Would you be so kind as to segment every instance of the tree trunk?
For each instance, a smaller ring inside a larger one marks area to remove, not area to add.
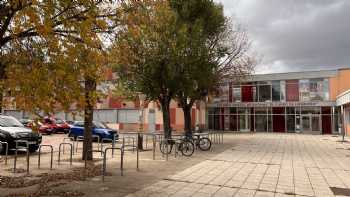
[[[93,155],[91,151],[93,147],[92,146],[92,139],[93,119],[93,113],[94,107],[95,101],[94,103],[93,95],[96,90],[96,81],[93,79],[89,79],[89,78],[85,80],[85,97],[84,118],[84,137],[83,154],[82,156],[83,160],[91,160],[93,159]]]
[[[166,96],[160,100],[162,109],[163,118],[164,136],[167,139],[171,138],[171,132],[172,132],[170,124],[170,100],[172,100],[168,97],[170,96]]]
[[[191,121],[192,123],[191,118],[191,106],[190,106],[186,104],[182,107],[184,114],[184,122],[185,126],[184,124],[185,135],[188,137],[192,137],[192,128]]]
[[[4,108],[3,103],[4,86],[5,76],[6,78],[5,73],[5,66],[1,61],[0,63],[0,113],[3,113],[3,106]]]

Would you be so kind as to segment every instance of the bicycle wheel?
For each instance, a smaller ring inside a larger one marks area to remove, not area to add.
[[[191,141],[187,140],[184,140],[181,144],[180,149],[183,156],[187,156],[187,157],[191,156],[194,152],[194,145]]]
[[[207,151],[210,150],[211,146],[211,142],[209,138],[203,137],[204,138],[200,138],[198,143],[198,147],[203,151]]]
[[[160,151],[164,154],[170,154],[172,150],[173,145],[168,143],[167,143],[163,140],[160,142]],[[168,148],[167,145],[167,144],[168,144]]]

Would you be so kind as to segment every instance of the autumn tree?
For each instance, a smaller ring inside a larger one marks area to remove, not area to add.
[[[74,103],[85,111],[85,125],[84,152],[91,147],[91,141],[93,109],[95,102],[96,86],[101,77],[100,68],[104,63],[105,35],[113,34],[117,24],[116,16],[118,11],[116,1],[98,0],[100,1],[88,0],[67,1],[63,0],[53,1],[6,0],[0,2],[0,57],[0,80],[1,84],[0,93],[0,104],[1,108],[4,86],[15,99],[18,107],[27,111],[36,113],[42,111],[48,113],[63,109],[67,109]],[[92,159],[92,153],[89,153],[88,159]]]
[[[175,14],[169,7],[168,1],[163,0],[153,1],[132,2],[124,5],[124,9],[128,12],[123,12],[122,23],[122,27],[119,33],[113,50],[118,72],[122,85],[132,92],[139,92],[145,94],[147,99],[159,102],[163,113],[163,122],[165,137],[167,138],[171,137],[170,119],[170,101],[174,98],[178,83],[176,74],[178,71],[175,63],[178,56],[176,55],[181,47],[181,29],[177,29],[176,22],[177,19]]]
[[[248,55],[249,41],[244,31],[231,23],[230,18],[224,16],[222,5],[210,0],[170,0],[170,6],[175,12],[178,18],[177,25],[182,28],[185,39],[183,43],[182,58],[179,58],[177,64],[181,71],[178,77],[179,85],[176,93],[176,97],[183,110],[184,114],[185,131],[187,136],[191,136],[192,132],[191,117],[191,110],[194,103],[201,100],[217,87],[220,82],[246,75],[250,73],[254,64],[254,58]]]

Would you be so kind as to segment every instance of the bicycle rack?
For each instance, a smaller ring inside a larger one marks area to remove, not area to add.
[[[112,144],[112,148],[113,146],[113,139],[107,138],[102,138],[101,143],[101,154],[102,156],[103,148],[104,144],[103,143],[107,142],[111,142]]]
[[[5,150],[5,165],[7,165],[8,155],[8,143],[6,142],[1,142],[0,140],[0,144],[5,145],[6,149]]]
[[[120,148],[106,148],[104,151],[103,166],[102,180],[104,181],[105,174],[106,170],[106,159],[107,161],[106,157],[108,150],[120,150],[121,152],[121,160],[120,164],[121,176],[123,176],[123,166],[124,152],[124,148],[122,147]]]
[[[138,133],[137,134],[137,144],[136,148],[137,154],[137,170],[139,170],[139,145],[138,147],[140,136],[142,134]]]
[[[78,152],[79,142],[82,142],[83,144],[84,137],[82,136],[77,136],[76,141],[76,147],[75,145],[76,152]]]
[[[123,136],[123,146],[126,147],[132,147],[132,151],[134,152],[136,147],[135,146],[135,138],[130,136]],[[128,143],[126,146],[125,143],[125,139],[128,139]],[[132,145],[130,145],[130,141],[132,140]]]
[[[70,165],[72,165],[73,150],[73,145],[70,143],[60,143],[59,146],[58,162],[58,166],[60,163],[61,150],[62,146],[67,145],[69,145],[70,149]]]
[[[38,169],[40,169],[41,155],[41,148],[44,147],[50,147],[50,153],[51,157],[50,162],[50,170],[52,170],[53,162],[53,146],[51,145],[41,145],[39,146],[38,159]]]
[[[15,150],[14,165],[13,173],[16,173],[17,158],[18,154],[18,150],[20,147],[19,148],[18,143],[25,143],[26,145],[26,147],[21,147],[21,149],[25,149],[27,154],[26,153],[27,157],[26,156],[27,164],[27,174],[29,174],[29,142],[25,140],[16,140],[15,143]]]
[[[111,142],[112,148],[116,147],[115,146],[116,136],[115,134],[113,137],[113,139],[107,138],[103,138],[101,139],[100,148],[103,153],[103,147],[104,147],[103,143],[107,142]],[[114,156],[114,149],[112,149],[112,159]],[[102,156],[102,153],[101,154]]]
[[[63,139],[63,143],[67,142],[65,141],[67,140],[74,141],[74,140],[74,138],[72,137],[64,137]],[[65,153],[65,147],[63,147],[63,151],[62,151],[64,155]],[[74,153],[74,142],[73,143],[72,147],[73,145],[73,155]]]

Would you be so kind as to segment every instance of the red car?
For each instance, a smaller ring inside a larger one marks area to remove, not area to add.
[[[39,121],[29,120],[21,120],[21,122],[25,123],[24,125],[29,128],[33,129],[34,130],[38,130],[39,132],[40,133],[50,135],[54,132],[55,127],[53,125],[49,124],[45,124]]]
[[[70,125],[65,121],[61,119],[55,119],[56,128],[55,131],[56,133],[61,132],[66,134],[69,133],[70,129]]]

